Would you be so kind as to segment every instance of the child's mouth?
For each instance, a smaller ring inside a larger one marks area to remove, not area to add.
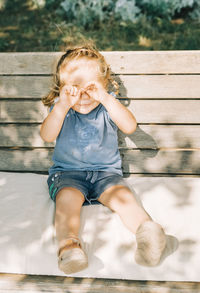
[[[77,104],[80,106],[85,105],[89,105],[93,102],[90,100],[83,100]]]

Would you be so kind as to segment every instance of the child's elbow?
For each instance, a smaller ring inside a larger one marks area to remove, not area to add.
[[[55,140],[53,136],[52,138],[52,136],[47,134],[41,126],[40,132],[40,136],[44,142],[50,143],[54,141]]]
[[[41,132],[40,131],[40,135],[43,141],[49,143],[53,142],[56,140],[54,138],[46,136]]]
[[[41,136],[42,140],[45,142],[50,143],[55,141],[56,140],[48,137],[45,137]]]
[[[133,124],[128,126],[124,132],[125,134],[130,135],[134,133],[136,131],[137,127],[137,122],[133,123]]]

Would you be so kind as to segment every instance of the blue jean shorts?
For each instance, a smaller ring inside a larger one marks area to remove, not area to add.
[[[103,192],[108,188],[115,185],[120,185],[127,186],[123,176],[113,173],[102,171],[59,171],[49,176],[47,181],[49,188],[49,193],[52,200],[54,201],[56,200],[56,196],[61,189],[65,187],[72,187],[78,189],[84,195],[85,199],[84,205],[93,204],[99,204],[98,199]]]

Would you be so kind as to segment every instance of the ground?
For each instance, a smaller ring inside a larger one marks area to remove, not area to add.
[[[85,28],[69,22],[55,12],[57,7],[49,9],[45,8],[39,9],[30,5],[30,0],[21,1],[19,0],[14,0],[9,2],[7,9],[0,9],[0,52],[11,52],[52,51],[63,51],[67,45],[79,43],[85,40],[93,40],[99,49],[107,51],[128,50],[196,50],[200,49],[200,21],[193,21],[186,18],[177,18],[173,20],[166,20],[159,18],[153,20],[149,20],[145,17],[136,23],[115,22],[112,20],[106,23],[97,24],[91,27]]]

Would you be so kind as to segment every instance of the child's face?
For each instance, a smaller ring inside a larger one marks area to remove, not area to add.
[[[78,90],[83,89],[84,89],[87,83],[92,81],[100,83],[105,87],[105,85],[101,76],[98,61],[89,59],[84,57],[78,59],[72,60],[67,64],[66,69],[64,68],[62,72],[62,80],[66,85],[73,86],[77,87]],[[91,98],[84,90],[79,100],[72,108],[76,111],[83,114],[86,114],[90,112],[99,105],[99,102]]]

